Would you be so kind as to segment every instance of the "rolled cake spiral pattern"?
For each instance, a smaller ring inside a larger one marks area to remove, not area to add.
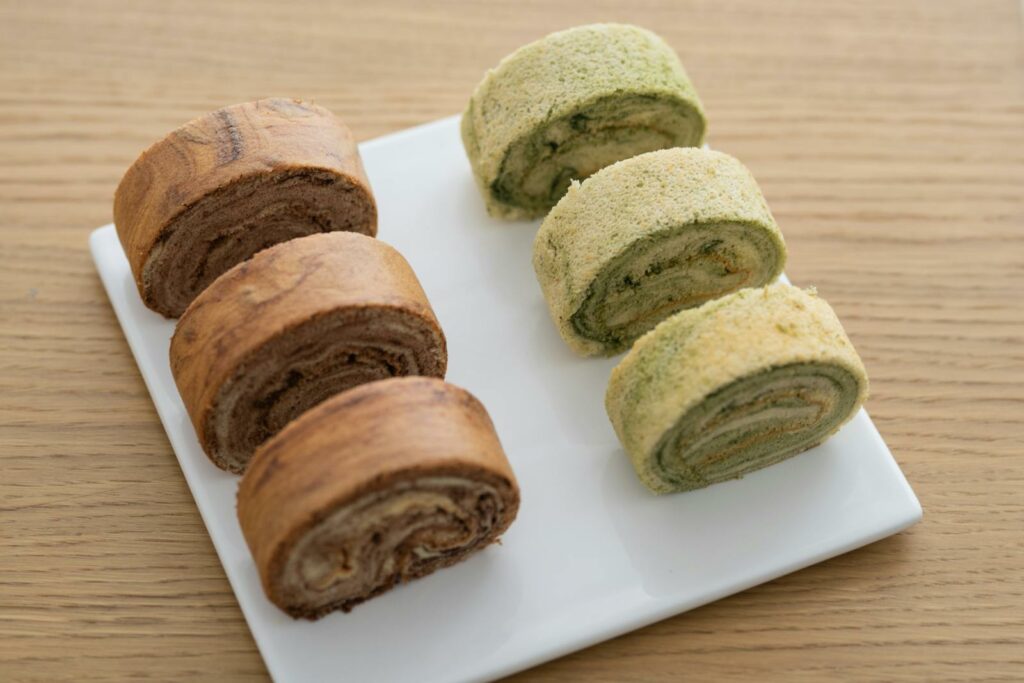
[[[362,383],[403,375],[444,376],[447,360],[445,338],[413,270],[399,253],[383,242],[355,233],[336,232],[305,237],[274,246],[225,273],[196,298],[178,322],[170,347],[171,369],[202,446],[213,462],[223,469],[241,472],[255,448],[296,416],[334,394]]]
[[[706,125],[702,105],[676,54],[661,38],[647,30],[627,25],[597,24],[557,32],[519,49],[487,74],[473,94],[461,122],[462,138],[478,185],[492,216],[513,219],[542,217],[563,195],[572,179],[583,179],[608,164],[654,149],[701,145]]]
[[[398,378],[368,384],[336,396],[298,418],[258,450],[239,487],[237,508],[242,530],[257,564],[266,593],[273,602],[293,616],[315,619],[334,609],[345,610],[396,585],[451,565],[495,541],[514,520],[520,503],[517,483],[486,411],[475,398],[460,388],[430,378]]]
[[[640,339],[612,373],[606,396],[606,411],[642,482],[656,493],[695,489],[743,475],[778,462],[821,443],[853,417],[867,396],[868,386],[866,371],[831,307],[813,293],[780,283],[760,289],[746,289],[671,317]]]
[[[114,203],[115,225],[142,299],[148,307],[168,317],[178,317],[193,298],[223,272],[268,246],[296,237],[337,230],[376,235],[377,209],[353,137],[345,125],[329,111],[313,104],[287,99],[269,99],[226,107],[189,122],[152,146],[129,168],[116,191]]]
[[[651,152],[617,163],[572,186],[544,220],[534,242],[533,264],[553,319],[563,339],[576,352],[587,356],[620,352],[663,319],[676,312],[745,287],[757,287],[775,280],[783,270],[787,253],[783,238],[754,178],[740,162],[726,154],[697,148],[680,148]]]

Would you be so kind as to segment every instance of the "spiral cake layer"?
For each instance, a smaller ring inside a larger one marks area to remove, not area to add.
[[[203,448],[217,466],[241,473],[255,448],[298,415],[336,393],[367,382],[403,375],[444,376],[447,356],[444,336],[417,278],[404,258],[388,244],[359,234],[339,232],[304,237],[272,247],[226,272],[197,297],[180,319],[171,342],[171,368]]]
[[[377,214],[374,200],[352,134],[339,119],[322,107],[290,99],[269,99],[226,107],[192,121],[149,148],[127,171],[114,196],[115,224],[142,299],[147,306],[168,317],[179,317],[192,299],[222,273],[266,247],[303,235],[340,230],[375,235]]]
[[[612,372],[606,396],[606,409],[616,432],[643,483],[656,493],[691,490],[734,478],[775,463],[820,444],[854,416],[867,396],[868,382],[864,367],[831,307],[813,293],[778,282],[762,289],[746,289],[670,317],[635,343],[631,351]]]
[[[661,38],[647,30],[628,25],[596,24],[557,32],[519,49],[488,73],[473,93],[461,122],[462,138],[478,185],[491,215],[512,219],[541,217],[560,199],[573,179],[581,179],[612,163],[648,151],[670,147],[701,145],[706,125],[702,106],[676,54]]]
[[[243,532],[255,559],[268,598],[292,616],[314,619],[336,609],[345,610],[390,588],[455,563],[495,541],[514,520],[520,503],[517,483],[484,406],[464,390],[431,378],[398,378],[368,384],[336,396],[302,415],[259,449],[242,480],[238,495],[238,514]]]
[[[537,277],[560,335],[575,352],[585,355],[607,355],[619,352],[667,316],[745,287],[758,287],[776,279],[785,266],[785,243],[754,178],[738,160],[722,153],[693,148],[677,148],[652,152],[608,166],[580,184],[574,184],[544,220],[534,240],[533,262]]]

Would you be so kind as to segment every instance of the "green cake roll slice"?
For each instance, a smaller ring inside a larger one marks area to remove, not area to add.
[[[652,150],[680,146],[700,146],[706,126],[702,105],[676,54],[660,37],[649,31],[630,25],[595,24],[553,33],[514,52],[489,71],[473,93],[461,123],[462,138],[475,177],[491,215],[508,219],[541,218],[563,195],[572,179],[583,179],[606,165]]]
[[[758,287],[777,279],[787,259],[784,241],[754,178],[740,162],[727,154],[696,148],[676,148],[647,153],[609,166],[581,183],[574,183],[544,221],[534,240],[533,261],[537,277],[554,321],[567,345],[581,355],[610,355],[623,350],[667,316],[745,287]]]
[[[814,293],[779,282],[764,288],[744,290],[668,318],[641,339],[611,374],[606,396],[606,409],[616,432],[643,483],[656,493],[691,490],[738,477],[778,462],[823,442],[856,414],[868,394],[868,379],[863,365],[831,307]]]

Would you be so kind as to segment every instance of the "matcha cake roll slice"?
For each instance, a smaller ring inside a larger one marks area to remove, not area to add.
[[[610,355],[623,350],[663,319],[676,312],[745,287],[759,287],[776,279],[783,269],[787,253],[783,238],[753,176],[737,159],[722,153],[694,148],[677,148],[647,153],[609,166],[581,183],[574,183],[546,218],[536,236],[533,249],[533,265],[553,319],[567,345],[581,355]]]
[[[512,220],[542,217],[566,191],[572,179],[583,179],[606,165],[647,151],[678,146],[700,146],[706,126],[702,105],[676,54],[661,38],[649,31],[630,25],[595,24],[557,32],[525,46],[500,62],[477,86],[462,117],[462,138],[478,185],[491,215]]]
[[[831,307],[813,292],[778,283],[759,289],[747,289],[675,315],[641,338],[612,373],[606,396],[606,409],[616,432],[643,483],[656,493],[691,490],[738,477],[778,462],[821,443],[854,416],[866,398],[869,384],[863,365]]]

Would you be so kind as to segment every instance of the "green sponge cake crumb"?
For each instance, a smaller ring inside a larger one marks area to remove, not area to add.
[[[534,240],[533,261],[537,277],[560,335],[575,352],[585,355],[613,354],[624,349],[667,316],[745,287],[759,287],[778,278],[787,257],[783,238],[753,177],[739,161],[723,153],[694,148],[675,148],[647,153],[606,167],[581,183],[574,183],[543,222]]]
[[[703,141],[705,122],[702,106],[676,54],[659,36],[633,25],[597,24],[560,31],[523,47],[500,62],[476,88],[461,121],[462,138],[476,180],[491,215],[511,219],[542,217],[562,196],[573,179],[583,179],[606,165],[644,152],[676,146],[699,146]]]
[[[821,443],[853,417],[867,397],[868,379],[861,361],[831,307],[813,292],[778,283],[759,289],[746,289],[675,315],[641,338],[612,373],[606,395],[606,409],[616,432],[643,483],[656,493],[690,490],[731,479],[778,462]]]

